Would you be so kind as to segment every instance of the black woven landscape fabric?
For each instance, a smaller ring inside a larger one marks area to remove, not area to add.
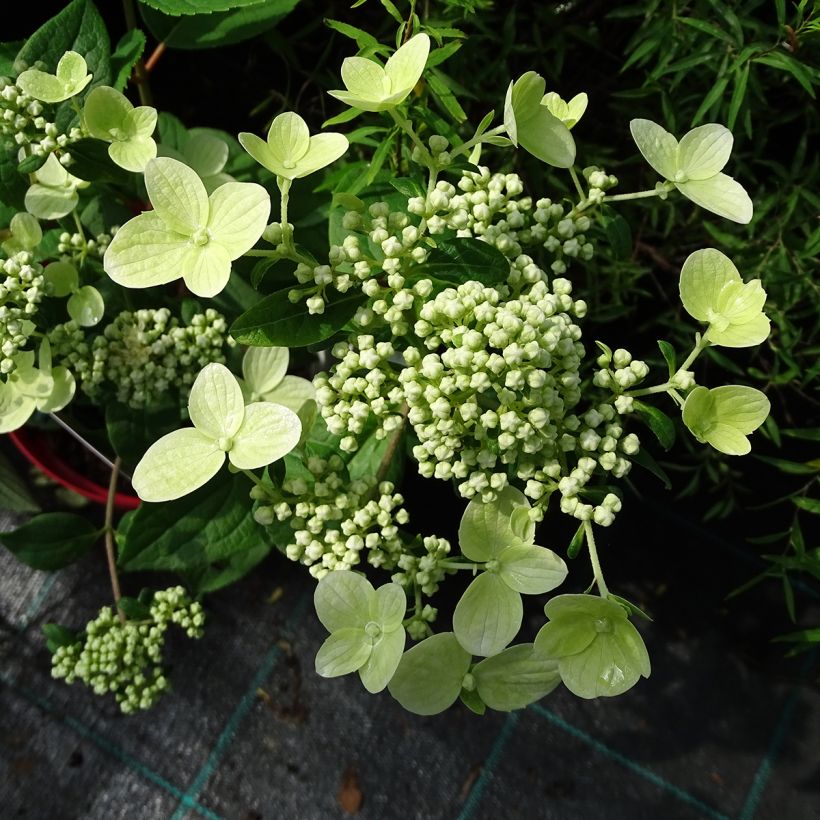
[[[167,650],[174,689],[150,713],[123,717],[112,700],[50,678],[50,659],[39,627],[52,620],[79,629],[110,597],[102,550],[56,575],[26,569],[4,550],[0,555],[0,765],[2,818],[209,818],[299,820],[356,817],[366,820],[497,820],[505,818],[666,818],[817,818],[820,814],[820,695],[811,655],[788,661],[764,639],[766,612],[783,605],[776,597],[725,602],[725,593],[757,570],[752,553],[700,531],[681,518],[673,521],[679,539],[674,548],[663,540],[664,527],[642,535],[655,551],[667,550],[662,571],[651,578],[611,566],[612,586],[650,609],[655,621],[642,627],[652,657],[653,675],[620,699],[581,701],[562,689],[524,712],[477,717],[460,706],[434,719],[406,714],[387,694],[368,696],[355,677],[324,681],[313,673],[313,658],[325,635],[311,608],[312,581],[303,570],[276,558],[237,586],[208,598],[208,625],[202,641],[170,640]],[[126,590],[137,592],[140,579],[125,576]],[[803,591],[802,606],[816,607]]]

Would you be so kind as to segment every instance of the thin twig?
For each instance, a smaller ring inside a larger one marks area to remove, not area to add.
[[[144,65],[145,72],[148,74],[154,69],[167,48],[166,43],[162,40],[156,47]]]
[[[48,414],[60,427],[70,435],[90,453],[110,469],[114,469],[114,463],[103,454],[59,416],[52,412]],[[132,477],[120,469],[118,473],[130,481]]]
[[[116,559],[114,551],[114,535],[113,522],[114,504],[121,460],[118,456],[113,465],[108,491],[105,512],[105,545],[109,572],[114,600],[120,622],[125,623],[126,619],[125,614],[120,607],[121,592],[116,565]]]

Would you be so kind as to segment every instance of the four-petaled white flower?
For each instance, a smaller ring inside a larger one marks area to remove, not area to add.
[[[41,101],[52,104],[61,102],[74,96],[80,92],[91,82],[92,76],[87,70],[86,60],[79,53],[72,51],[67,51],[59,60],[54,74],[35,69],[29,69],[23,72],[17,77],[16,84],[29,96]]]

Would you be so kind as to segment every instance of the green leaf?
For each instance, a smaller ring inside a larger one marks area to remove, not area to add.
[[[53,654],[58,648],[70,646],[80,641],[77,633],[67,628],[55,623],[49,623],[42,626],[42,630],[47,640],[47,648]]]
[[[47,159],[47,155],[30,155],[22,160],[17,167],[18,172],[25,175],[34,173],[44,165]]]
[[[674,348],[670,343],[662,340],[657,340],[658,346],[667,364],[669,376],[671,378],[677,370],[676,355]]]
[[[25,524],[14,530],[0,535],[0,541],[21,561],[34,569],[50,571],[60,569],[72,563],[84,555],[100,538],[101,532],[83,516],[62,512],[39,514]]]
[[[317,315],[310,315],[304,302],[292,303],[288,297],[289,288],[275,292],[264,298],[238,318],[231,327],[230,333],[240,344],[265,346],[304,347],[328,339],[354,317],[358,307],[365,302],[367,297],[359,290],[351,290],[344,294],[337,294],[326,300],[324,313]]]
[[[469,690],[462,688],[459,697],[463,704],[473,712],[478,715],[483,715],[486,711],[486,706],[476,690]]]
[[[370,615],[376,599],[376,593],[369,581],[361,575],[351,570],[339,570],[327,574],[318,584],[314,593],[314,604],[318,618],[329,632],[335,632],[342,629],[353,628],[363,629],[370,620]]]
[[[634,399],[633,406],[640,417],[655,435],[661,445],[665,450],[669,450],[674,444],[676,435],[674,423],[671,418],[661,411],[653,406],[649,405]]]
[[[415,281],[428,277],[454,285],[461,284],[467,281],[478,281],[485,285],[491,286],[506,282],[510,272],[510,262],[502,253],[490,244],[474,238],[460,237],[448,240],[437,239],[436,248],[429,253],[426,262],[413,266],[411,279]]]
[[[127,534],[120,542],[119,565],[126,570],[187,571],[229,559],[256,547],[262,539],[263,531],[254,520],[248,501],[248,482],[244,476],[226,473],[206,486],[178,500],[162,504],[143,504],[136,511]]]
[[[586,532],[584,523],[581,523],[573,536],[567,549],[567,554],[570,559],[574,559],[579,553],[585,541],[585,534]]]
[[[108,146],[104,141],[93,138],[85,138],[72,143],[71,150],[72,161],[71,172],[74,176],[87,181],[100,182],[110,182],[121,185],[127,185],[132,178],[130,173],[113,162],[108,151]]]
[[[125,33],[118,42],[111,57],[111,65],[112,75],[111,86],[121,92],[126,86],[133,70],[143,53],[147,42],[145,34],[139,29],[134,28]]]
[[[627,259],[631,256],[633,248],[633,240],[631,228],[628,221],[621,215],[608,206],[603,205],[600,212],[600,220],[608,241],[616,258]]]
[[[464,678],[469,668],[471,657],[461,646],[453,633],[447,632],[431,636],[405,652],[388,686],[389,693],[407,710],[417,715],[431,715],[440,713],[453,704],[459,696]]]
[[[792,499],[793,503],[799,508],[816,515],[820,515],[820,499],[816,499],[807,497],[796,497]]]
[[[17,54],[15,64],[19,71],[32,66],[40,60],[50,69],[55,68],[61,57],[68,51],[76,52],[84,57],[89,71],[93,76],[92,86],[100,84],[109,84],[111,79],[110,62],[110,43],[106,27],[91,0],[73,0],[62,11],[52,17],[29,38]]]
[[[21,478],[18,471],[4,455],[0,452],[0,509],[15,512],[40,512],[40,507]]]
[[[107,435],[116,453],[127,463],[136,464],[148,448],[157,438],[175,429],[180,424],[180,414],[178,406],[174,403],[137,409],[118,402],[108,402],[105,407],[105,416]]]
[[[206,49],[238,43],[258,36],[272,28],[296,7],[300,0],[265,0],[256,3],[231,10],[206,14],[196,14],[183,17],[174,17],[140,4],[140,13],[147,27],[157,41],[164,42],[168,47],[185,50]]]
[[[195,597],[200,597],[230,585],[241,579],[264,559],[270,552],[272,548],[270,544],[260,541],[244,550],[233,554],[227,560],[219,561],[214,564],[193,569],[183,573],[183,578]]]
[[[501,711],[510,711],[524,708],[540,699],[555,689],[561,682],[557,661],[536,651],[532,643],[517,645],[506,649],[494,656],[481,661],[472,670],[480,697],[488,707]]]
[[[523,607],[520,594],[511,589],[496,573],[483,572],[475,578],[460,599],[453,614],[453,630],[460,644],[473,655],[490,656],[499,652],[508,645],[520,629],[523,615]]]
[[[443,109],[450,115],[455,122],[460,123],[465,122],[467,118],[466,113],[448,84],[446,75],[436,69],[433,69],[428,73],[427,80],[430,90]]]
[[[499,575],[506,585],[517,592],[525,594],[542,594],[560,586],[566,578],[568,570],[564,560],[551,550],[537,545],[516,544],[506,548],[498,557],[500,567],[498,571]]]
[[[139,0],[144,4],[164,13],[170,16],[177,16],[203,14],[226,11],[241,7],[255,5],[264,0]]]
[[[740,108],[746,96],[746,91],[750,68],[750,63],[746,62],[736,70],[732,95],[730,101],[727,118],[727,126],[730,130],[734,128]]]

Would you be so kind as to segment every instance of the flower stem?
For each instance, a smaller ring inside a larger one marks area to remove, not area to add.
[[[577,174],[574,167],[570,167],[569,170],[572,179],[577,192],[581,200],[585,200],[586,196],[584,192]]]
[[[292,181],[278,176],[277,182],[280,192],[280,220],[282,232],[282,243],[288,250],[292,250],[292,238],[288,218],[289,193]]]
[[[113,464],[108,490],[105,511],[105,533],[104,537],[108,568],[114,601],[120,622],[125,624],[126,616],[119,604],[122,595],[116,565],[116,559],[114,551],[114,534],[113,523],[114,503],[118,478],[120,470],[121,459],[117,457]]]
[[[607,598],[609,594],[608,589],[603,574],[597,552],[592,525],[590,521],[584,521],[584,529],[595,582],[598,587],[599,593],[603,598]]]
[[[609,195],[605,195],[603,201],[608,202],[633,200],[641,198],[654,197],[667,192],[666,190],[652,189],[643,191],[625,194]]]
[[[468,563],[451,560],[438,561],[438,566],[446,569],[461,570],[469,570],[475,572],[481,569],[481,565],[474,563]]]
[[[394,121],[408,136],[421,153],[424,163],[428,168],[432,169],[435,164],[427,147],[416,133],[409,120],[400,113],[394,108],[390,108],[389,113]]]
[[[450,153],[451,159],[467,153],[477,144],[483,142],[486,138],[503,134],[506,130],[504,125],[502,124],[479,135],[476,135],[466,142],[454,148]]]

